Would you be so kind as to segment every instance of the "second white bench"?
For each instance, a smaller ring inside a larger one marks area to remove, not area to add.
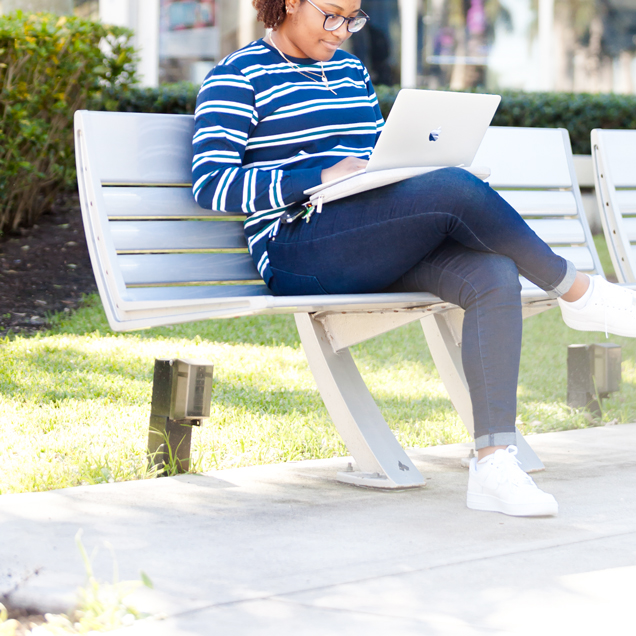
[[[636,283],[636,130],[610,130],[594,129],[591,133],[591,140],[597,201],[603,229],[618,280],[622,283]]]

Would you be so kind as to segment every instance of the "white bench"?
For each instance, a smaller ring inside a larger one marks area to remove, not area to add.
[[[427,293],[376,294],[276,297],[263,285],[245,247],[241,217],[200,209],[190,193],[192,116],[133,114],[78,111],[75,117],[77,170],[82,212],[89,250],[99,291],[111,328],[119,332],[184,322],[259,314],[293,313],[309,364],[325,404],[359,470],[337,475],[344,482],[383,488],[401,488],[421,485],[425,482],[387,425],[358,371],[349,350],[351,346],[416,320],[420,320],[437,369],[466,428],[473,434],[472,408],[461,361],[461,327],[464,311]],[[474,162],[492,168],[491,183],[520,211],[539,235],[584,272],[603,273],[582,207],[567,131],[556,129],[490,128]],[[531,316],[557,305],[541,290],[523,280],[523,317]],[[518,432],[519,457],[526,471],[542,469],[542,463]]]
[[[610,130],[594,129],[591,133],[591,140],[597,201],[604,233],[618,280],[622,283],[636,283],[636,130]]]

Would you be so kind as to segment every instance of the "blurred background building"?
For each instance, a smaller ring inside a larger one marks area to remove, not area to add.
[[[363,8],[372,17],[369,26],[348,41],[347,47],[365,62],[375,83],[422,87],[462,89],[479,86],[492,90],[504,89],[636,93],[636,0],[362,0]],[[251,0],[0,0],[0,10],[50,8],[61,12],[74,10],[78,14],[133,28],[141,55],[140,70],[146,85],[178,81],[200,82],[208,71],[228,53],[265,33],[256,22]]]
[[[255,18],[255,11],[250,0],[74,0],[75,13],[101,19],[105,22],[127,26],[134,30],[136,39],[135,45],[141,52],[140,71],[143,77],[143,83],[150,86],[181,81],[200,83],[211,68],[225,56],[245,44],[265,34]]]

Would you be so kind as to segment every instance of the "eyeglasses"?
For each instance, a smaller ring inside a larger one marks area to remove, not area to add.
[[[328,31],[336,31],[347,21],[347,32],[354,33],[360,31],[370,19],[370,17],[362,11],[357,15],[353,17],[346,17],[334,14],[328,14],[314,4],[311,0],[307,0],[312,6],[325,16],[323,28]]]

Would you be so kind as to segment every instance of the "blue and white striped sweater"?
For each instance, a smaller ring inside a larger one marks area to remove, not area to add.
[[[367,71],[359,60],[346,52],[338,51],[323,67],[333,93],[321,82],[315,82],[292,68],[275,49],[259,40],[225,58],[205,79],[198,94],[193,142],[193,194],[201,207],[235,214],[246,213],[245,232],[249,249],[260,274],[267,284],[271,277],[266,242],[277,233],[280,217],[289,205],[307,200],[304,190],[320,184],[322,171],[350,155],[368,160],[384,123]],[[320,64],[292,59],[301,67],[320,73]]]

